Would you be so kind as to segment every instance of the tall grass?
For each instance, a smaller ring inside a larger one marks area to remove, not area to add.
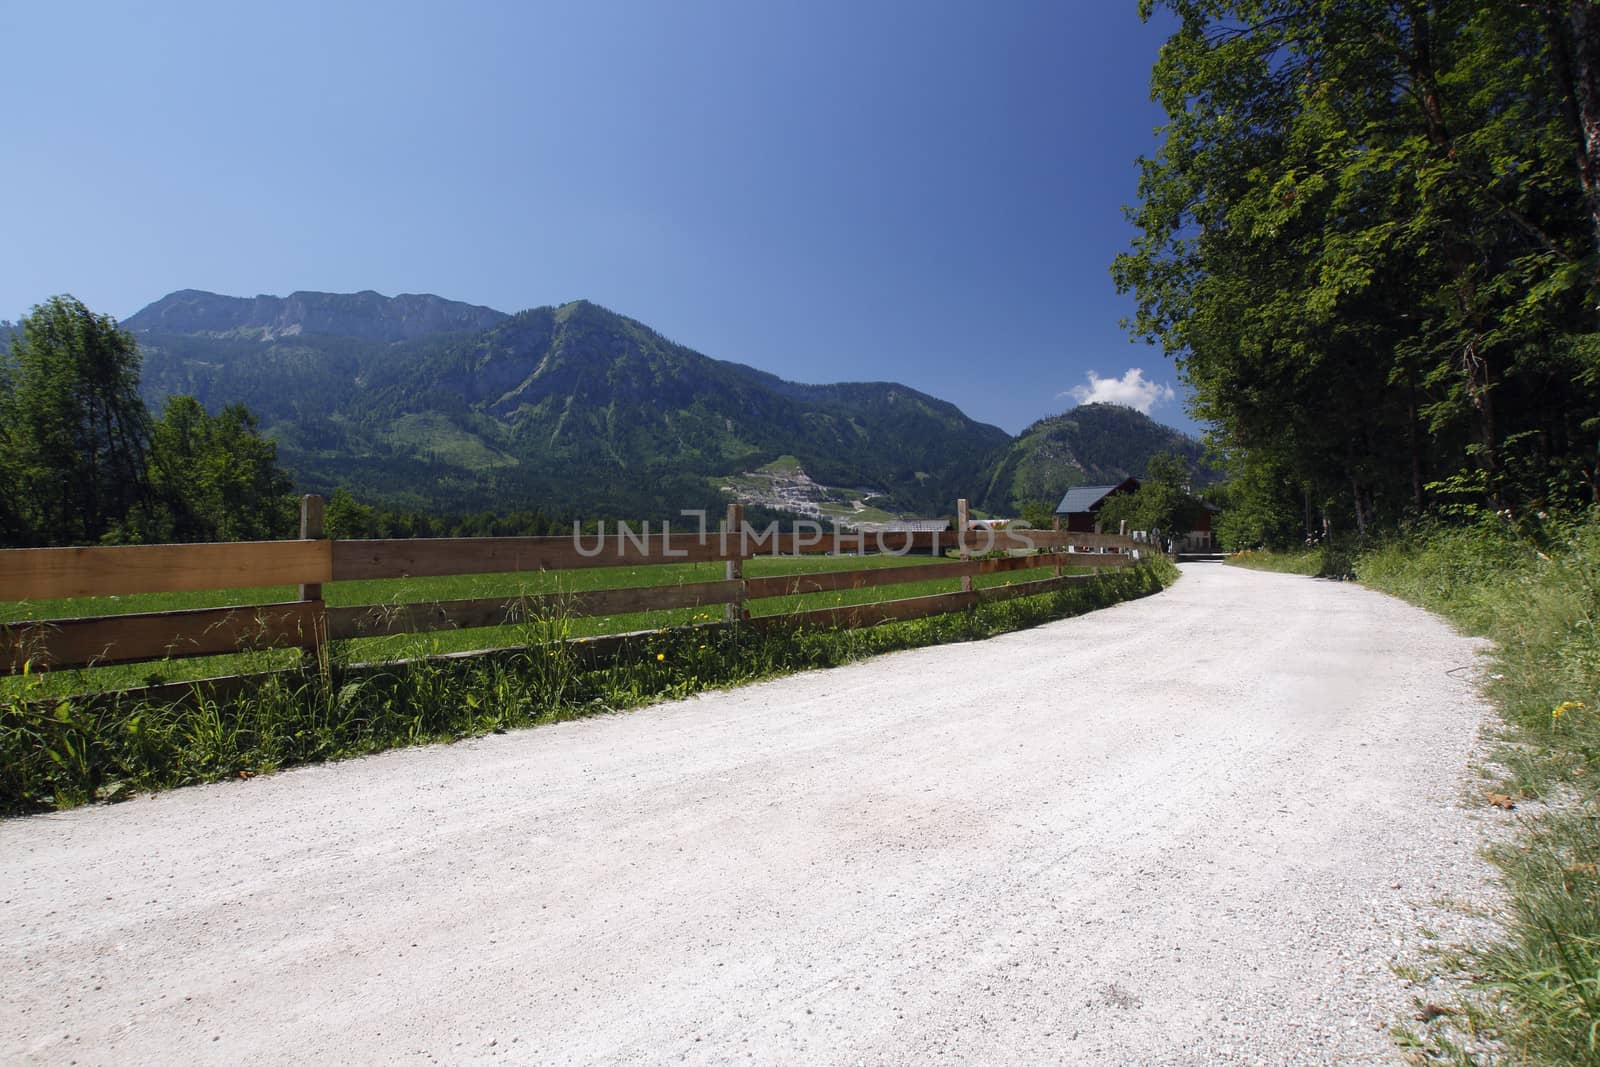
[[[1520,809],[1522,832],[1489,854],[1504,876],[1508,909],[1499,941],[1469,948],[1447,963],[1471,978],[1474,990],[1420,1055],[1453,1062],[1600,1065],[1600,675],[1600,513],[1516,523],[1504,517],[1489,517],[1474,526],[1427,528],[1355,555],[1352,568],[1359,581],[1439,613],[1468,632],[1489,637],[1495,645],[1487,669],[1487,692],[1511,729],[1497,751],[1501,790],[1526,801]],[[1468,1056],[1458,1037],[1475,1034],[1478,1051]]]
[[[153,704],[111,694],[88,698],[44,699],[43,683],[34,675],[0,699],[0,813],[38,811],[373,752],[401,745],[445,741],[634,706],[805,669],[833,666],[891,650],[974,639],[1080,613],[1160,590],[1177,576],[1175,566],[1156,560],[1056,592],[977,606],[974,610],[854,630],[786,629],[763,632],[750,627],[693,626],[662,630],[629,645],[623,657],[601,668],[585,669],[571,637],[575,621],[552,615],[520,622],[518,646],[471,658],[434,658],[366,670],[327,660],[276,672],[241,697]]]
[[[1227,562],[1234,565],[1259,570],[1315,577],[1345,579],[1353,576],[1353,565],[1349,553],[1341,547],[1327,546],[1315,546],[1293,551],[1259,551],[1247,550],[1234,553],[1228,557]]]

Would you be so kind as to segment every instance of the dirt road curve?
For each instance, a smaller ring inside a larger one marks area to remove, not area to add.
[[[0,824],[0,1061],[71,1062],[789,1062],[1012,1063],[1397,1062],[1383,1027],[1415,1010],[1390,961],[1416,957],[1425,923],[1448,935],[1455,919],[1429,902],[1483,893],[1477,823],[1459,802],[1484,711],[1464,677],[1476,646],[1425,614],[1361,588],[1197,563],[1164,595],[983,643],[920,650],[643,711]]]

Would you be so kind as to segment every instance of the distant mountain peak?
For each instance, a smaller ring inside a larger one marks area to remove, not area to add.
[[[743,365],[702,355],[639,322],[584,299],[509,314],[426,296],[297,292],[285,297],[230,298],[189,289],[169,295],[127,320],[145,355],[142,387],[152,405],[175,393],[195,394],[208,408],[241,401],[251,407],[302,484],[315,492],[346,484],[373,498],[450,511],[529,506],[613,516],[676,515],[683,507],[720,507],[720,487],[728,476],[788,455],[824,484],[870,489],[896,510],[939,513],[983,480],[987,459],[1010,441],[1004,430],[974,422],[953,405],[896,383],[795,384]]]
[[[495,309],[453,301],[431,294],[401,294],[391,298],[371,290],[345,294],[298,290],[285,297],[261,295],[251,298],[225,296],[200,290],[187,289],[171,293],[124,320],[122,326],[136,333],[255,337],[261,341],[306,334],[343,336],[371,342],[404,342],[433,335],[486,329],[510,317]]]
[[[1203,462],[1203,446],[1194,439],[1131,407],[1104,401],[1077,406],[1061,414],[1040,419],[1023,429],[995,466],[981,503],[986,509],[1002,511],[1017,509],[1030,500],[1058,501],[1066,490],[1080,484],[1114,484],[1129,476],[1142,477],[1150,458],[1159,452],[1174,451],[1186,461],[1202,483],[1215,477]]]
[[[1128,419],[1137,424],[1147,424],[1165,429],[1175,433],[1180,432],[1160,422],[1152,416],[1130,405],[1114,401],[1094,401],[1079,404],[1057,415],[1047,416],[1035,421],[1034,426],[1056,421],[1078,417],[1111,417]]]

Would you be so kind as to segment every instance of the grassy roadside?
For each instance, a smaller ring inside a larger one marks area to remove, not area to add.
[[[1322,571],[1323,556],[1320,550],[1308,549],[1296,551],[1247,550],[1231,554],[1226,558],[1229,564],[1250,569],[1278,573],[1298,574],[1304,576],[1318,576]]]
[[[518,627],[518,646],[497,655],[453,662],[427,661],[359,676],[342,676],[337,664],[275,676],[243,699],[176,705],[84,703],[63,699],[43,713],[24,703],[28,688],[0,697],[0,815],[37,811],[370,753],[402,745],[444,741],[648,704],[807,669],[834,666],[889,651],[984,637],[1086,612],[1158,591],[1177,578],[1177,567],[1160,558],[1058,592],[981,605],[974,610],[861,629],[757,633],[747,628],[677,628],[662,631],[627,659],[601,669],[584,670],[561,640],[573,635],[575,620],[543,619]]]
[[[1228,563],[1250,569],[1315,577],[1342,579],[1352,577],[1353,564],[1347,552],[1339,549],[1317,547],[1290,551],[1244,551],[1231,554],[1227,559]]]
[[[1472,989],[1442,1026],[1414,1036],[1412,1055],[1418,1063],[1600,1064],[1600,700],[1600,514],[1577,519],[1542,520],[1523,525],[1492,517],[1475,526],[1427,530],[1357,554],[1352,568],[1359,581],[1441,614],[1464,630],[1494,641],[1487,691],[1510,730],[1496,753],[1504,782],[1496,788],[1521,802],[1521,834],[1489,853],[1504,877],[1508,905],[1499,942],[1466,949],[1439,962],[1471,979]],[[1329,569],[1322,553],[1295,553],[1270,568],[1313,574]],[[1479,1051],[1469,1056],[1460,1043],[1468,1038]],[[1258,554],[1243,564],[1259,566]]]

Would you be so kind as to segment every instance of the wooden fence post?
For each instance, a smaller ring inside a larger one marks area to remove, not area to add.
[[[313,613],[312,631],[308,638],[306,650],[308,657],[316,658],[327,637],[327,627],[322,585],[318,583],[299,585],[299,600],[315,602]],[[324,500],[320,495],[306,494],[301,497],[300,520],[300,540],[324,539]]]
[[[744,507],[740,502],[728,505],[725,521],[724,545],[728,543],[727,538],[731,536],[735,551],[734,557],[727,560],[725,566],[725,576],[727,580],[739,582],[736,598],[725,606],[725,619],[729,622],[735,622],[745,618],[745,605],[746,589],[743,570],[743,541]]]
[[[970,561],[970,551],[968,547],[966,537],[969,521],[969,501],[965,498],[960,498],[957,503],[957,540],[960,558],[962,562]],[[972,592],[973,586],[972,576],[964,574],[961,579],[961,592],[966,593]]]

